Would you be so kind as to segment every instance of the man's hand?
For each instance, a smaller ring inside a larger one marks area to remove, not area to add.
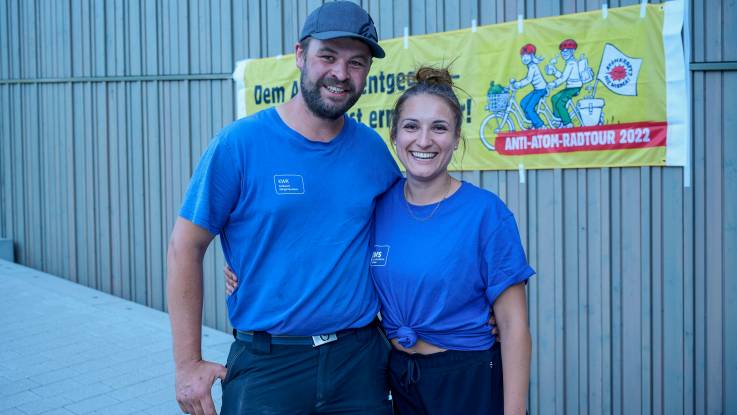
[[[211,362],[201,360],[179,366],[176,370],[176,380],[175,384],[176,394],[176,399],[182,411],[185,413],[197,415],[217,415],[213,400],[211,394],[211,389],[216,378],[220,378],[222,382],[225,378],[227,372],[225,366]]]

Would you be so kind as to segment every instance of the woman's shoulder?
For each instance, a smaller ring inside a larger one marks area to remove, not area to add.
[[[503,200],[495,193],[491,190],[482,188],[469,182],[463,181],[461,187],[464,205],[468,206],[478,212],[484,217],[493,221],[502,221],[513,214]]]
[[[461,188],[465,197],[472,199],[477,202],[492,206],[499,205],[504,205],[504,201],[495,193],[489,189],[482,188],[472,183],[466,181],[462,181]]]

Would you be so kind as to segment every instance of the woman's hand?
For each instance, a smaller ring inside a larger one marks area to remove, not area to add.
[[[495,336],[496,336],[496,340],[497,342],[501,342],[501,336],[499,335],[499,331],[497,326],[495,314],[493,309],[491,309],[490,316],[488,323],[491,327],[491,334]]]
[[[224,267],[224,271],[226,291],[226,295],[230,296],[235,291],[238,286],[238,279],[231,268],[226,264]]]

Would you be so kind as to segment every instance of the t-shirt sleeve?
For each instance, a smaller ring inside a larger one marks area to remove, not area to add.
[[[525,281],[531,277],[535,272],[528,264],[514,216],[510,212],[495,229],[487,241],[486,246],[483,252],[487,278],[486,296],[490,304],[494,303],[499,296],[510,286]]]
[[[202,156],[194,172],[184,198],[179,215],[197,225],[206,229],[213,235],[219,234],[227,222],[240,196],[241,184],[241,169],[236,156],[226,135],[222,132],[214,138]]]

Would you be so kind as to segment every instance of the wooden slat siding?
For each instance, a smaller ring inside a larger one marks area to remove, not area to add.
[[[587,353],[585,387],[586,405],[582,405],[585,413],[602,413],[602,394],[603,370],[604,366],[600,344],[604,338],[603,322],[603,315],[601,311],[603,286],[601,269],[602,259],[602,214],[603,206],[601,202],[601,171],[592,169],[587,176],[585,194],[586,210],[585,223],[585,231],[581,243],[585,246],[578,248],[587,255],[586,267],[581,270],[581,278],[587,280],[587,310],[583,313],[586,320],[586,328],[588,335],[584,337]]]
[[[612,168],[610,172],[611,188],[611,210],[610,214],[611,238],[610,252],[602,253],[610,255],[611,278],[610,282],[611,310],[610,320],[612,325],[611,338],[612,343],[611,347],[612,381],[611,385],[612,413],[624,413],[622,406],[623,401],[622,390],[623,381],[622,376],[622,343],[623,339],[622,326],[622,258],[621,252],[622,246],[622,199],[620,195],[622,191],[620,168]]]
[[[737,396],[734,392],[737,387],[737,333],[737,276],[737,227],[737,146],[735,142],[737,135],[737,100],[733,94],[725,94],[722,105],[725,110],[723,120],[723,180],[723,211],[724,217],[723,230],[723,250],[724,254],[722,275],[724,287],[723,293],[724,299],[723,321],[724,335],[724,373],[723,382],[724,398],[723,409],[724,413],[731,414],[737,413]],[[737,73],[732,72],[723,74],[724,91],[737,91]],[[727,55],[729,59],[737,58],[736,48],[733,46]],[[733,3],[731,11],[728,15],[735,16],[737,12]],[[734,34],[735,29],[731,26],[730,33]]]
[[[358,0],[350,0],[353,2],[367,10],[374,21],[379,39],[388,39],[394,37],[394,19],[392,7],[393,7],[393,0],[368,0],[364,1]],[[309,9],[312,10],[321,4],[329,2],[330,0],[324,1],[316,2],[315,7]],[[402,36],[402,29],[395,36]],[[304,21],[303,19],[300,23]]]
[[[695,413],[706,413],[706,395],[707,385],[705,377],[706,357],[706,332],[705,328],[706,318],[706,266],[705,262],[706,242],[706,217],[704,206],[706,178],[705,151],[704,145],[706,105],[707,93],[705,79],[706,73],[694,73],[693,78],[693,150],[692,160],[694,175],[694,233],[694,308],[696,317],[695,330],[695,354],[694,358],[696,370],[695,375]],[[694,30],[701,19],[694,18]]]
[[[555,202],[553,188],[553,176],[548,172],[534,172],[531,178],[530,191],[534,192],[537,202],[534,207],[535,219],[538,225],[538,231],[534,238],[537,249],[531,253],[531,264],[535,267],[537,274],[533,279],[529,291],[535,293],[532,297],[537,297],[537,301],[528,306],[531,310],[530,316],[537,326],[533,336],[537,341],[533,346],[533,363],[536,359],[539,376],[537,393],[538,413],[544,408],[554,409],[556,392],[553,386],[557,383],[555,357],[552,353],[542,354],[540,350],[554,350],[555,342],[555,310],[553,302],[548,300],[555,293],[555,281],[552,277],[546,277],[547,270],[554,268],[554,249],[549,249],[555,246],[548,238],[555,236],[553,209]],[[503,194],[499,192],[500,197],[504,198]],[[540,236],[547,235],[547,239]]]
[[[705,314],[706,356],[706,411],[712,413],[722,408],[723,388],[715,386],[723,384],[723,336],[722,300],[723,284],[722,217],[720,213],[722,206],[722,144],[721,113],[713,110],[721,107],[723,90],[721,73],[707,73],[705,78],[706,92],[706,103],[704,136],[705,178],[705,199],[704,212],[706,216],[705,231],[706,250],[705,254],[706,300]]]
[[[640,371],[634,374],[641,379],[639,394],[641,398],[639,404],[639,413],[644,414],[650,413],[652,404],[652,364],[651,360],[652,346],[652,281],[653,277],[652,270],[652,232],[653,228],[652,219],[652,181],[651,176],[652,168],[642,166],[639,170],[640,181],[639,186],[640,212],[641,222],[639,230],[639,239],[638,250],[632,254],[640,257],[639,279],[632,281],[633,294],[641,299],[640,313],[636,316],[635,321],[640,322],[639,344],[632,344],[634,356],[640,356],[640,366],[633,369]]]
[[[622,331],[620,340],[622,361],[622,409],[624,413],[631,414],[639,413],[641,399],[641,380],[640,371],[642,364],[640,356],[641,332],[640,328],[641,302],[641,281],[643,277],[640,273],[640,260],[648,254],[640,249],[642,223],[641,218],[640,181],[638,169],[621,169],[621,182],[620,199],[622,219],[620,223],[622,232],[620,252],[621,268],[621,296],[622,300],[620,314]]]
[[[254,14],[249,17],[248,25],[255,24],[257,31],[254,35],[256,40],[259,42],[257,48],[253,51],[256,52],[255,58],[269,56],[268,51],[268,23],[267,10],[269,6],[267,0],[261,0],[259,1],[251,1],[252,5],[256,7],[253,10]]]
[[[259,2],[253,1],[248,1],[247,17],[245,26],[248,30],[247,37],[248,54],[247,52],[246,58],[254,59],[264,55],[261,53],[260,43],[262,36],[260,36],[261,25],[260,22],[260,7]]]
[[[561,171],[560,204],[562,224],[560,242],[561,251],[559,256],[561,260],[560,278],[559,280],[562,285],[562,325],[564,332],[580,333],[578,307],[579,278],[578,271],[578,260],[579,254],[577,237],[578,219],[583,212],[579,211],[577,202],[578,188],[577,184],[578,172],[574,169]],[[563,360],[561,368],[565,381],[563,393],[565,405],[564,411],[571,414],[580,413],[579,403],[580,405],[579,386],[582,381],[579,377],[580,353],[578,346],[579,335],[565,335],[561,331]]]
[[[0,138],[0,237],[8,238],[12,239],[12,230],[10,225],[12,216],[11,215],[12,210],[9,201],[12,193],[11,186],[11,172],[10,161],[7,155],[11,153],[10,146],[10,142]],[[0,79],[7,79],[9,76],[9,29],[10,25],[8,13],[9,3],[5,2],[0,5]],[[0,137],[9,137],[10,111],[3,111],[0,115]],[[0,85],[0,106],[3,108],[11,108],[11,101],[8,93],[10,88],[6,85]]]
[[[682,188],[682,172],[677,169],[664,169],[663,176],[663,191],[668,197],[669,203],[664,204],[663,209],[664,222],[668,225],[663,230],[663,247],[666,257],[674,259],[664,263],[663,307],[664,319],[664,334],[665,338],[663,355],[664,365],[664,413],[684,413],[684,375],[683,370],[684,354],[683,321],[685,317],[684,312],[684,273],[682,260],[683,256],[683,222],[684,218]]]
[[[587,269],[588,256],[586,238],[588,217],[587,202],[588,195],[587,188],[588,175],[584,169],[576,169],[572,175],[575,182],[571,185],[574,190],[576,215],[572,232],[572,236],[569,247],[573,252],[573,256],[566,252],[566,257],[571,257],[574,261],[568,265],[573,271],[575,278],[570,279],[576,287],[575,294],[570,296],[574,302],[571,308],[579,334],[576,338],[572,348],[576,353],[570,358],[577,361],[576,372],[571,371],[576,380],[576,385],[571,385],[572,392],[576,397],[575,405],[578,413],[588,413],[588,349],[588,297],[589,285]],[[570,285],[566,288],[571,289]]]
[[[162,194],[165,185],[162,181],[162,162],[163,154],[160,133],[160,120],[157,109],[160,98],[160,82],[148,82],[143,85],[145,91],[143,112],[144,126],[144,160],[146,171],[145,177],[147,188],[145,208],[148,216],[144,232],[148,234],[147,243],[148,262],[145,275],[136,275],[134,294],[137,302],[144,302],[148,292],[151,292],[149,305],[162,310],[166,310],[166,304],[164,292],[165,288],[166,253],[169,231],[164,218]]]

